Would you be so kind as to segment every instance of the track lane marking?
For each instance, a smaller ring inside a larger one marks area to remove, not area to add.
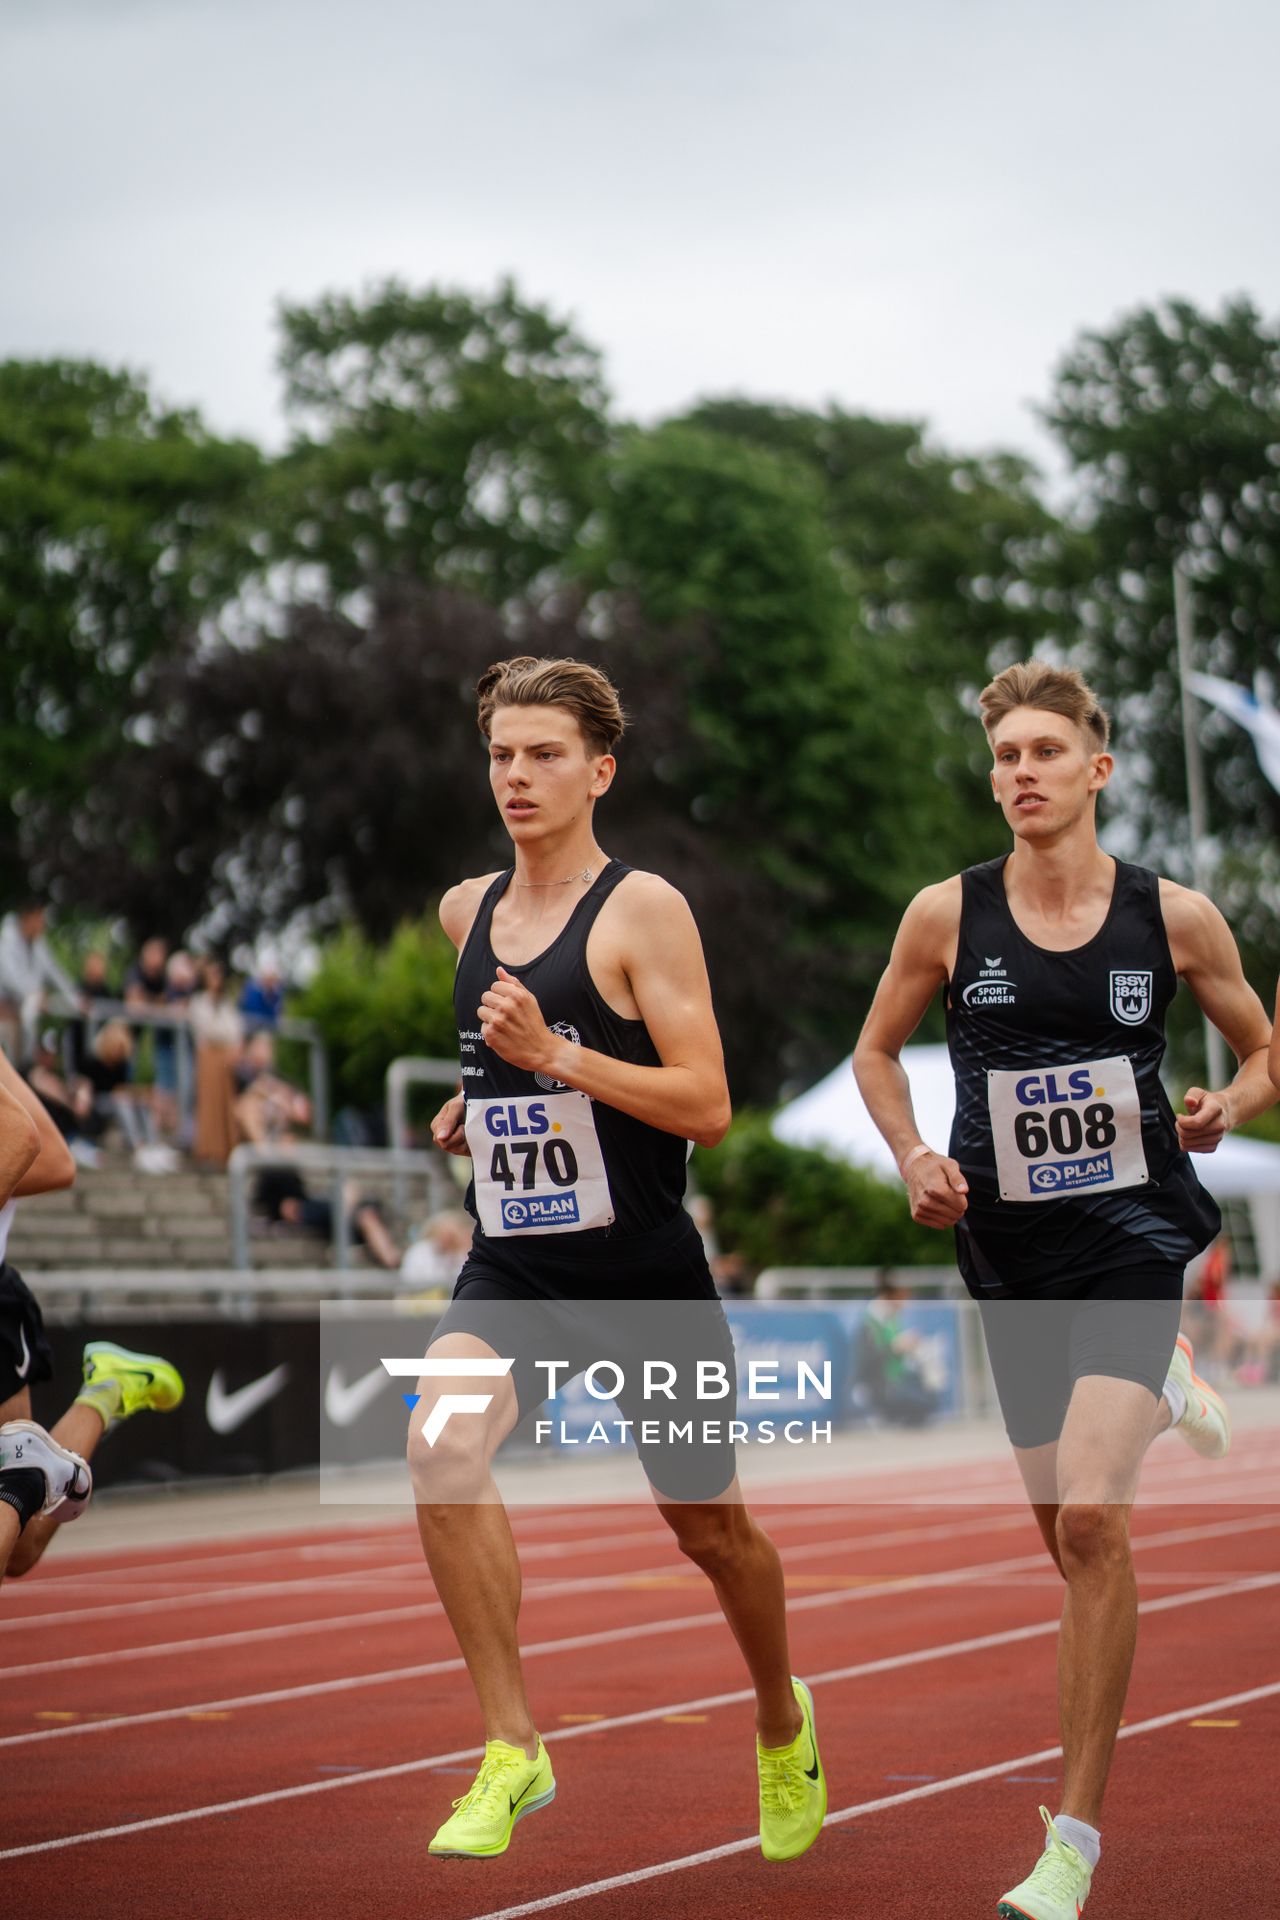
[[[552,1895],[472,1916],[472,1920],[514,1920],[697,1866],[723,1860],[758,1849],[758,1837],[754,1836],[559,1892]],[[823,1826],[836,1826],[858,1818],[919,1801],[1062,1757],[1060,1745],[913,1787],[829,1813]],[[1123,1739],[1189,1722],[1189,1718],[1280,1695],[1280,1680],[1255,1689],[1151,1718],[1122,1728],[1117,1737]]]
[[[200,1807],[1,1850],[0,1860],[23,1857],[245,1810],[344,1786],[374,1783],[481,1758],[484,1747],[473,1746],[419,1759],[276,1789]],[[1042,1623],[826,1671],[812,1676],[812,1685],[829,1685],[1055,1633],[1061,1623],[1056,1619]],[[749,1687],[597,1720],[589,1724],[555,1727],[542,1736],[546,1743],[668,1720],[674,1715],[693,1715],[754,1700],[754,1690]],[[1163,1612],[1280,1585],[1280,1574],[1257,1576],[1247,1584],[1205,1589],[1201,1594],[1168,1596],[1140,1605],[1140,1612]],[[1279,1682],[1254,1693],[1211,1701],[1165,1717],[1162,1721],[1122,1725],[1119,1737],[1177,1721],[1210,1714],[1280,1691]],[[975,1775],[960,1777],[951,1784],[966,1784],[970,1778],[985,1778],[1060,1755],[1060,1747],[1009,1761]],[[635,1879],[724,1856],[723,1848],[706,1855],[689,1856],[665,1866],[639,1871]],[[593,1884],[511,1912],[538,1911],[560,1899],[579,1898],[597,1890]],[[828,1823],[899,1802],[902,1795],[828,1817]],[[728,1853],[755,1848],[756,1836],[728,1847]],[[478,1920],[505,1920],[505,1914],[480,1916]]]
[[[114,1663],[304,1635],[355,1626],[400,1623],[444,1614],[440,1602],[424,1602],[397,1609],[386,1609],[195,1638],[9,1666],[5,1671],[8,1679],[95,1667]],[[901,1580],[861,1589],[805,1596],[788,1602],[788,1612],[811,1611],[906,1591],[927,1590],[951,1584],[975,1584],[1013,1572],[1039,1572],[1044,1566],[1046,1554],[1043,1548],[1017,1559],[979,1563],[934,1573],[904,1576]],[[1191,1543],[1280,1527],[1280,1513],[1133,1537],[1134,1549]],[[526,1588],[524,1600],[553,1599],[589,1592],[617,1591],[621,1580],[643,1577],[641,1572],[560,1582]],[[914,1536],[953,1537],[956,1532],[971,1535],[973,1528],[946,1523],[944,1527],[906,1530]],[[790,1559],[831,1551],[828,1541],[792,1548]],[[1026,1513],[1009,1518],[1008,1526],[1028,1524]],[[901,1538],[892,1532],[881,1538],[890,1546]],[[649,1571],[659,1575],[670,1571],[667,1564]]]

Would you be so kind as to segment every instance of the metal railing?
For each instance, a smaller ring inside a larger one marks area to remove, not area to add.
[[[408,1151],[409,1132],[408,1097],[411,1085],[424,1084],[439,1086],[454,1092],[458,1091],[459,1071],[457,1062],[414,1056],[400,1056],[388,1068],[385,1080],[385,1105],[387,1140],[392,1152]],[[394,1199],[398,1211],[404,1211],[404,1174],[397,1172],[394,1177]],[[434,1163],[435,1172],[439,1174],[440,1162],[438,1155]]]
[[[119,1021],[131,1027],[171,1031],[175,1037],[176,1093],[181,1120],[188,1123],[194,1115],[194,1040],[186,1014],[113,999],[93,998],[86,1005],[68,1002],[60,994],[51,998],[48,1016],[65,1021],[62,1040],[64,1065],[69,1074],[75,1070],[73,1027],[84,1025],[86,1045],[91,1045],[97,1032],[110,1021]],[[246,1034],[267,1029],[283,1040],[299,1042],[308,1049],[308,1077],[313,1130],[323,1138],[329,1127],[330,1089],[327,1048],[314,1022],[285,1016],[273,1025],[244,1015]]]
[[[348,1224],[344,1193],[346,1179],[355,1174],[404,1175],[421,1172],[430,1181],[435,1171],[433,1156],[427,1152],[335,1147],[315,1144],[285,1143],[278,1145],[240,1145],[233,1150],[228,1163],[228,1196],[233,1266],[242,1273],[251,1269],[250,1175],[258,1169],[275,1166],[327,1174],[332,1220],[333,1267],[341,1273],[350,1269]]]
[[[945,1298],[963,1298],[967,1292],[955,1266],[928,1266],[885,1268],[871,1267],[812,1267],[776,1267],[763,1270],[758,1277],[754,1293],[758,1299],[799,1298],[817,1299],[842,1294],[860,1296],[873,1293],[883,1274],[893,1285],[912,1293],[933,1291]]]

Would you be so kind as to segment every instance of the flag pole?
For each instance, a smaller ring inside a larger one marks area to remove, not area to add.
[[[1208,825],[1204,774],[1197,724],[1197,707],[1191,688],[1193,619],[1191,588],[1183,559],[1173,565],[1175,625],[1188,808],[1191,833],[1192,873],[1195,890],[1209,895]],[[1217,1028],[1205,1017],[1206,1060],[1209,1086],[1217,1091],[1226,1085],[1230,1077],[1227,1046]]]

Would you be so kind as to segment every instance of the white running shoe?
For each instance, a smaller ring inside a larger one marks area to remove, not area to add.
[[[65,1524],[80,1516],[89,1502],[92,1492],[92,1475],[87,1462],[76,1453],[59,1445],[44,1428],[32,1420],[19,1419],[0,1426],[0,1469],[36,1469],[44,1475],[46,1491],[42,1514],[56,1513],[60,1523]]]
[[[1231,1424],[1229,1412],[1222,1398],[1194,1369],[1194,1357],[1191,1343],[1185,1335],[1179,1333],[1167,1376],[1181,1387],[1186,1399],[1185,1410],[1175,1429],[1200,1456],[1210,1459],[1220,1459],[1228,1453],[1231,1442]]]
[[[1081,1854],[1062,1839],[1047,1810],[1042,1806],[1039,1811],[1048,1831],[1045,1847],[1029,1877],[1001,1898],[996,1908],[1001,1920],[1080,1920],[1090,1889],[1092,1870]]]

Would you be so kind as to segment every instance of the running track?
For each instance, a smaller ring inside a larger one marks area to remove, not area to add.
[[[0,1663],[6,1675],[0,1733],[0,1910],[31,1920],[180,1914],[184,1919],[499,1920],[554,1910],[580,1920],[720,1916],[985,1915],[1035,1858],[1038,1802],[1055,1807],[1059,1774],[1053,1652],[1061,1589],[1027,1515],[1005,1504],[929,1507],[923,1475],[892,1506],[785,1505],[762,1513],[788,1570],[795,1668],[814,1682],[832,1809],[827,1831],[802,1861],[771,1867],[758,1855],[751,1711],[738,1658],[703,1578],[679,1558],[657,1516],[642,1507],[529,1511],[515,1517],[527,1575],[522,1627],[533,1705],[551,1750],[560,1792],[554,1805],[518,1826],[509,1854],[492,1863],[432,1862],[424,1851],[431,1832],[474,1771],[479,1751],[470,1695],[405,1514],[350,1529],[77,1557],[68,1535],[35,1576],[0,1593]],[[1255,1429],[1212,1469],[1172,1442],[1154,1450],[1134,1531],[1144,1619],[1089,1916],[1261,1911],[1258,1888],[1274,1852],[1276,1751],[1280,1751],[1280,1435]],[[991,1474],[966,1467],[978,1499]]]

